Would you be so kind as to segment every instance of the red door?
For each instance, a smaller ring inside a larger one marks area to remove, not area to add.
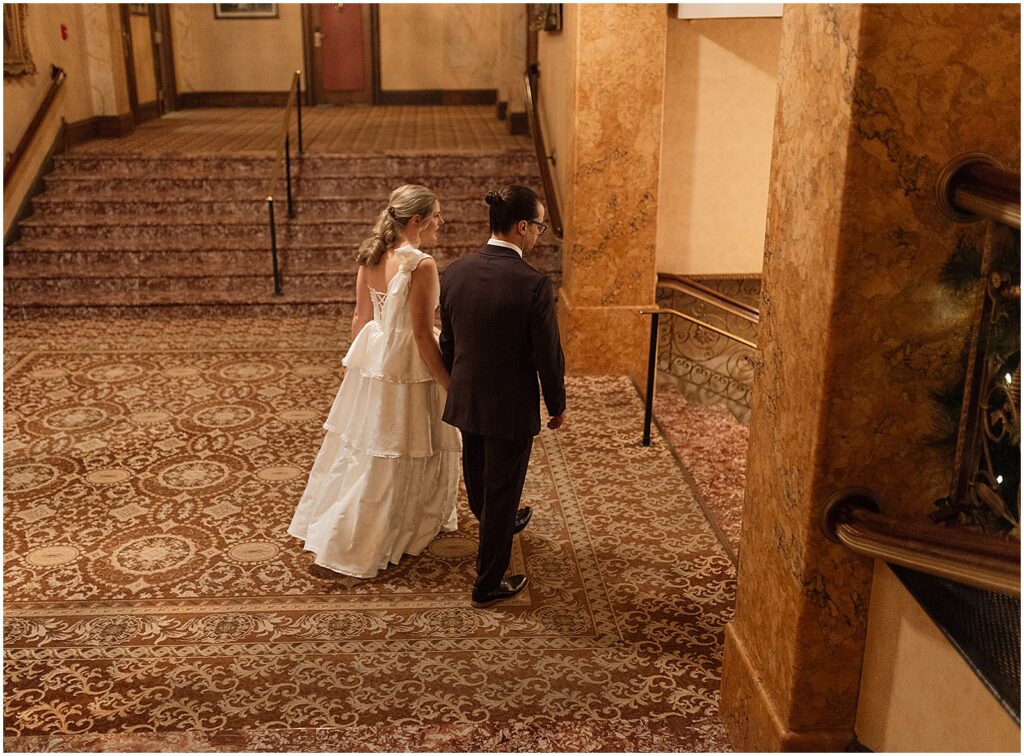
[[[376,7],[370,4],[322,4],[314,6],[312,37],[314,78],[313,82],[315,101],[321,103],[361,103],[370,104],[374,103],[377,77],[375,70]]]

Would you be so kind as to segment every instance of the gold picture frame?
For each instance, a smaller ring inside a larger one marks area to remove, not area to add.
[[[233,4],[214,4],[214,19],[268,19],[279,18],[278,4],[270,3],[237,3]]]
[[[36,67],[31,57],[28,46],[26,27],[27,4],[11,4],[5,3],[3,7],[4,15],[3,19],[4,35],[4,77],[13,77],[36,74]]]

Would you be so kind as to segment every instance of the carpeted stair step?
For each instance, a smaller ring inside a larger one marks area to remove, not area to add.
[[[211,218],[202,220],[136,216],[130,218],[48,219],[33,216],[21,224],[22,240],[78,241],[91,240],[125,244],[137,244],[143,247],[166,245],[170,240],[222,247],[241,242],[243,246],[270,246],[270,229],[266,218],[257,215],[249,220]],[[358,244],[368,236],[371,229],[365,219],[354,220],[339,218],[288,219],[282,216],[277,223],[277,244],[315,244],[329,241],[339,244]],[[455,220],[448,222],[442,232],[442,239],[464,244],[487,238],[487,221],[482,219],[471,223]]]
[[[59,171],[46,176],[47,198],[120,199],[127,197],[221,200],[251,198],[262,200],[266,194],[268,177],[258,178],[195,177],[173,178],[93,176]],[[427,176],[412,173],[392,176],[318,176],[310,174],[293,178],[293,193],[302,198],[334,197],[338,196],[373,200],[383,203],[395,187],[407,183],[426,185],[437,193],[444,207],[453,199],[473,199],[482,204],[484,194],[493,187],[487,177],[454,175],[442,176]],[[504,175],[494,184],[515,183],[540,189],[540,175],[528,174]],[[285,190],[283,179],[278,186],[278,192]]]
[[[33,199],[33,206],[36,213],[45,215],[48,221],[63,223],[88,223],[95,219],[113,219],[119,222],[130,222],[135,218],[179,218],[195,222],[251,222],[254,218],[261,221],[269,217],[265,199],[220,199],[212,200],[169,198],[152,199],[136,196],[124,196],[120,198],[67,198],[50,196],[47,192]],[[296,217],[329,219],[338,218],[361,220],[370,227],[385,205],[385,198],[362,198],[346,196],[323,196],[315,198],[295,195],[293,201]],[[472,220],[486,222],[488,206],[480,198],[466,199],[451,198],[442,202],[442,215],[447,220]],[[285,195],[275,199],[275,218],[279,212],[286,213]]]
[[[209,254],[209,260],[221,259],[217,255],[232,253],[247,255],[270,255],[270,243],[266,240],[223,240],[218,246],[210,243],[198,244],[187,240],[169,239],[137,243],[90,239],[23,239],[9,245],[6,250],[10,266],[63,262],[81,264],[98,264],[113,263],[131,256],[156,258],[172,256],[188,260],[190,255]],[[337,254],[339,259],[353,259],[359,242],[343,244],[321,240],[308,244],[282,244],[279,238],[278,251],[282,253],[292,250],[309,256]],[[437,245],[427,248],[427,252],[439,259],[453,259],[471,254],[481,247],[486,238],[482,236],[463,243],[444,236]],[[525,257],[530,262],[541,259],[561,261],[560,246],[553,244],[540,244]]]
[[[536,173],[536,157],[531,151],[514,151],[503,153],[482,154],[476,153],[432,155],[416,154],[404,155],[398,154],[306,155],[293,161],[293,176],[316,177],[435,175],[445,176],[450,175],[489,177],[512,175],[532,175]],[[55,157],[55,169],[60,172],[116,177],[169,178],[185,177],[270,178],[275,157],[264,154],[243,155],[175,154],[160,155],[121,153],[71,152]]]

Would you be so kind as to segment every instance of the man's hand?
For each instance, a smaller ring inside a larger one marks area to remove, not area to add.
[[[550,418],[547,424],[547,428],[554,430],[559,429],[564,424],[565,418],[565,413],[563,412],[562,414]]]

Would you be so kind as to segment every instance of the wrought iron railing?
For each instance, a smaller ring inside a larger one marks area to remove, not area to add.
[[[287,214],[289,218],[294,217],[294,208],[291,175],[290,127],[292,111],[295,107],[297,114],[297,128],[298,150],[300,157],[303,152],[301,95],[301,70],[296,70],[293,75],[282,125],[277,142],[278,147],[276,152],[265,198],[268,206],[274,285],[274,296],[281,296],[281,280],[278,256],[275,214],[275,193],[283,159],[286,175]]]
[[[651,319],[642,446],[649,446],[651,441],[651,430],[658,364],[660,325],[660,316],[664,314],[683,320],[709,332],[717,334],[752,349],[756,349],[756,343],[723,327],[710,323],[699,317],[672,308],[656,307],[641,310],[641,315],[649,315]],[[688,278],[670,274],[658,274],[658,287],[678,291],[715,308],[756,326],[759,320],[759,311],[745,303],[736,300]]]

